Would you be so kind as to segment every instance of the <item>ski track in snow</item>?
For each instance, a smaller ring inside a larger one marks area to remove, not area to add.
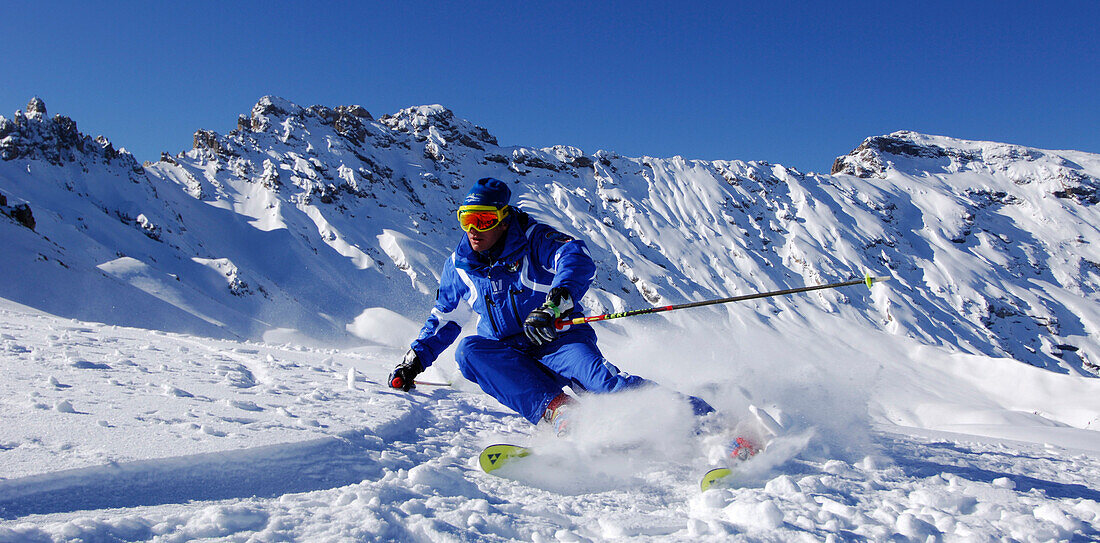
[[[921,436],[897,426],[879,426],[865,455],[850,461],[829,457],[828,446],[844,441],[815,435],[807,446],[788,436],[789,458],[778,444],[754,461],[763,471],[744,474],[741,487],[699,493],[696,482],[708,465],[703,458],[672,447],[663,453],[607,450],[586,455],[548,454],[556,471],[517,467],[508,479],[484,474],[476,466],[476,455],[488,442],[545,440],[531,426],[467,384],[449,388],[424,388],[405,396],[380,385],[397,351],[381,348],[341,352],[253,343],[239,343],[69,321],[6,304],[0,311],[4,331],[0,352],[9,376],[1,385],[4,411],[11,417],[0,433],[0,541],[235,540],[585,541],[624,538],[672,540],[926,540],[1084,540],[1100,538],[1100,465],[1094,452],[941,433]],[[355,390],[348,388],[347,367],[356,368]]]

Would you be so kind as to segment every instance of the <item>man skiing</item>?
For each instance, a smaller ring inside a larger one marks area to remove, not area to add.
[[[648,380],[621,372],[603,357],[596,344],[596,334],[589,324],[575,325],[560,331],[554,326],[557,319],[582,316],[577,301],[585,294],[595,277],[595,266],[584,243],[538,222],[518,208],[510,205],[511,191],[503,181],[486,177],[476,182],[457,211],[459,224],[466,233],[443,267],[435,306],[404,359],[390,375],[390,387],[407,391],[414,387],[414,381],[460,334],[457,311],[464,300],[478,317],[476,334],[463,338],[454,355],[462,376],[534,424],[546,420],[560,436],[568,423],[568,406],[573,399],[562,391],[566,385],[576,392],[609,393],[655,384]],[[700,398],[686,397],[697,416],[715,411]]]

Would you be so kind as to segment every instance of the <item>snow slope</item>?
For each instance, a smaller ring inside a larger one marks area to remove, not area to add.
[[[680,540],[1083,540],[1100,538],[1100,381],[1092,377],[1098,353],[1096,198],[1100,156],[899,132],[867,140],[824,176],[757,162],[635,158],[568,148],[503,147],[487,132],[437,105],[412,108],[376,119],[359,106],[306,108],[267,96],[226,135],[197,131],[194,149],[142,167],[105,140],[82,136],[67,117],[47,118],[40,100],[0,124],[0,232],[7,258],[0,270],[0,356],[7,378],[0,382],[0,540],[601,540],[627,537]],[[486,174],[512,181],[520,205],[541,219],[587,239],[599,266],[596,286],[583,302],[594,313],[857,278],[866,270],[894,278],[883,284],[608,322],[598,328],[605,353],[621,369],[657,380],[665,389],[586,401],[575,436],[564,442],[543,434],[461,379],[447,354],[424,377],[455,384],[400,394],[381,385],[429,308],[439,266],[457,238],[452,210],[470,182]],[[732,427],[752,402],[774,411],[789,430],[739,476],[735,488],[698,493],[698,477],[713,464],[709,442],[691,435],[691,418],[667,390],[699,394],[722,410]],[[543,454],[501,478],[483,475],[472,460],[484,445],[502,440],[534,444]],[[34,213],[33,231],[14,210],[23,203]]]
[[[598,540],[645,536],[676,540],[908,539],[983,540],[1007,537],[1028,541],[1100,537],[1100,441],[1095,438],[1100,388],[1097,380],[1058,375],[1009,360],[972,357],[983,378],[954,355],[909,341],[906,348],[875,338],[859,348],[808,349],[820,337],[811,331],[748,327],[749,340],[735,342],[760,356],[711,361],[708,370],[728,376],[696,387],[683,375],[685,343],[707,341],[704,334],[653,330],[635,337],[604,336],[607,347],[627,369],[705,396],[729,413],[743,413],[743,385],[758,403],[780,406],[791,433],[753,461],[736,488],[698,493],[697,478],[711,465],[690,435],[690,416],[659,391],[598,400],[583,411],[590,423],[567,443],[541,433],[466,383],[400,395],[381,385],[401,349],[395,346],[341,350],[230,341],[67,320],[3,301],[3,361],[9,377],[0,384],[6,423],[0,433],[4,469],[0,492],[0,541],[55,540],[432,540]],[[481,447],[497,441],[531,442],[551,456],[548,464],[521,466],[506,479],[483,474],[473,461]],[[1052,396],[1015,397],[1015,386],[1038,377]],[[640,349],[650,354],[646,359],[630,357]],[[735,347],[712,339],[713,348]]]

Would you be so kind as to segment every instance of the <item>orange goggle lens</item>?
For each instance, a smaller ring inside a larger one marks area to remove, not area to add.
[[[468,232],[472,229],[481,232],[490,230],[498,225],[506,215],[507,208],[503,208],[499,209],[491,206],[470,205],[460,207],[457,213],[459,223],[462,229]]]

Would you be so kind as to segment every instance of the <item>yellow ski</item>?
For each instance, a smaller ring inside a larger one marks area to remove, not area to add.
[[[486,473],[490,473],[518,458],[526,457],[532,452],[526,447],[508,444],[495,444],[487,447],[483,450],[479,457],[479,463],[481,467]]]
[[[706,491],[714,485],[720,482],[727,477],[732,474],[732,470],[728,468],[716,468],[707,472],[703,477],[700,484],[701,491]]]

